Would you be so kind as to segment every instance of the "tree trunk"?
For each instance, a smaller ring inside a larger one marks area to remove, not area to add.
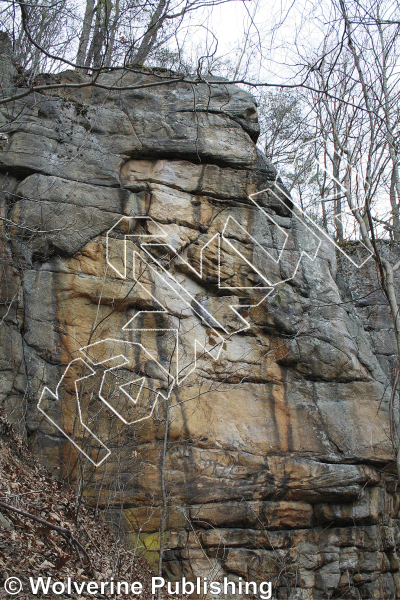
[[[393,166],[392,171],[390,189],[390,201],[392,209],[393,237],[395,241],[400,241],[400,233],[399,210],[399,206],[396,200],[396,185],[395,170]]]
[[[107,50],[104,65],[106,67],[110,67],[112,62],[113,52],[115,41],[115,36],[118,24],[119,14],[119,0],[116,0],[115,5],[115,13],[112,25],[110,29]]]
[[[393,226],[398,228],[399,222],[400,185],[400,180],[398,166],[398,158],[396,148],[396,142],[392,127],[390,111],[386,57],[386,51],[381,23],[378,22],[378,27],[381,43],[382,67],[382,86],[384,97],[385,121],[387,133],[389,152],[392,163],[392,175],[390,193],[390,201],[392,206],[393,216]],[[394,235],[394,239],[399,242],[400,234],[395,228]],[[395,226],[395,219],[397,215],[397,223]]]
[[[334,221],[336,232],[336,237],[338,242],[343,242],[344,239],[343,234],[342,211],[342,204],[341,200],[342,190],[339,181],[340,155],[335,147],[333,161],[333,175],[335,179],[334,184],[335,191],[334,206]]]
[[[109,20],[109,6],[106,0],[99,0],[96,18],[96,29],[93,38],[93,68],[98,69],[105,64],[102,59],[102,51],[106,37],[106,33]]]
[[[76,62],[79,68],[84,65],[90,36],[90,32],[92,24],[94,12],[94,0],[87,0],[84,18],[81,32]]]
[[[98,46],[101,35],[100,28],[101,30],[101,8],[102,0],[99,1],[95,9],[96,16],[93,34],[89,50],[86,57],[85,64],[85,68],[89,68],[95,61],[96,53],[99,54]]]
[[[144,35],[141,43],[137,51],[132,60],[133,64],[143,65],[148,57],[156,41],[158,32],[164,22],[166,13],[165,9],[168,5],[167,0],[161,0],[153,14],[146,33]]]

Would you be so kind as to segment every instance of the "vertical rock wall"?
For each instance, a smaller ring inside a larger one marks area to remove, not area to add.
[[[5,134],[0,154],[2,238],[1,253],[0,399],[12,419],[20,425],[38,456],[60,476],[68,476],[90,500],[119,518],[133,546],[157,561],[163,490],[166,510],[164,568],[171,578],[205,576],[273,580],[278,598],[395,598],[400,596],[399,566],[397,557],[399,504],[389,410],[394,347],[387,308],[379,291],[373,262],[358,270],[326,240],[321,246],[310,228],[292,214],[290,203],[275,183],[276,173],[256,147],[258,128],[254,98],[233,85],[180,83],[150,88],[136,86],[160,81],[161,73],[102,74],[99,82],[114,89],[68,88],[51,97],[35,94],[0,108],[1,127]],[[4,53],[3,92],[17,80],[8,53]],[[56,83],[86,83],[83,75],[69,71],[55,77]]]

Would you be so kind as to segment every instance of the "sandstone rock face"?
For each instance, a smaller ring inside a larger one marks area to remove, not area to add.
[[[159,81],[159,74],[101,74],[100,82],[115,89],[65,89],[52,96],[34,95],[1,108],[1,124],[8,137],[0,152],[2,237],[1,286],[0,399],[41,459],[118,522],[135,549],[156,562],[160,548],[160,524],[164,507],[164,569],[171,579],[202,577],[273,581],[276,598],[396,598],[400,596],[398,549],[399,503],[389,405],[395,352],[392,327],[371,260],[359,269],[325,240],[319,246],[317,233],[293,213],[272,168],[255,146],[258,130],[255,100],[248,94],[232,85],[178,84],[117,90]],[[68,71],[56,77],[58,82],[85,83],[84,75]],[[12,85],[14,73],[10,62],[7,85]],[[350,248],[354,259],[361,249]]]

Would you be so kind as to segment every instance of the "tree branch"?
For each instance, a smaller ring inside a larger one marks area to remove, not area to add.
[[[11,512],[15,512],[25,517],[38,522],[58,532],[70,543],[74,546],[77,552],[78,558],[81,560],[79,549],[83,552],[87,560],[90,567],[93,567],[89,556],[86,550],[82,544],[75,538],[71,530],[57,525],[50,522],[42,518],[8,504],[0,501],[0,508],[3,508]]]

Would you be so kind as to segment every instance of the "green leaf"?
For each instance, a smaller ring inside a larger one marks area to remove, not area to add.
[[[281,298],[279,294],[278,293],[275,297],[276,302],[279,304],[281,304]]]

